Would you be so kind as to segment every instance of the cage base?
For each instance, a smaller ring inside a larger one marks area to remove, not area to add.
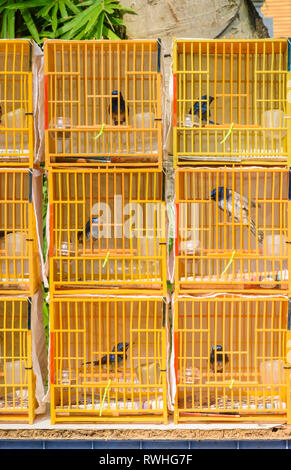
[[[269,423],[274,422],[282,424],[287,423],[287,414],[281,415],[262,415],[226,416],[220,415],[222,416],[210,416],[205,413],[188,413],[178,412],[178,414],[175,418],[175,424],[197,422],[250,422],[257,423],[255,422]]]
[[[116,416],[108,415],[99,417],[93,414],[80,415],[80,412],[76,413],[57,413],[55,417],[51,421],[52,424],[59,423],[70,423],[79,422],[91,424],[92,423],[119,423],[123,424],[142,423],[149,424],[153,423],[157,424],[167,424],[167,415],[159,410],[159,414],[156,416],[152,413],[147,416],[139,416],[135,414],[122,416]]]

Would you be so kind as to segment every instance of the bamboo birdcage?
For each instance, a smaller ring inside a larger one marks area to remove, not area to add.
[[[0,126],[0,165],[18,167],[33,167],[34,157],[33,98],[32,57],[32,44],[30,40],[21,39],[5,40],[0,40],[0,105],[1,109]]]
[[[156,40],[121,40],[73,41],[47,40],[44,46],[45,68],[46,146],[46,166],[118,166],[132,167],[145,166],[162,168],[162,97],[161,52],[160,42]],[[112,93],[116,93],[117,110],[115,106]],[[126,104],[121,103],[121,95]]]
[[[34,411],[37,405],[35,397],[35,377],[32,368],[32,350],[31,327],[31,298],[10,297],[0,296],[0,421],[27,421],[32,424],[34,417]]]
[[[0,289],[1,293],[12,294],[20,291],[25,291],[31,295],[36,291],[40,284],[39,275],[39,258],[37,246],[36,225],[36,220],[32,195],[32,189],[33,173],[31,169],[9,168],[2,168],[0,172]]]
[[[222,291],[235,290],[239,291],[247,290],[257,293],[288,290],[288,217],[287,210],[288,202],[289,172],[287,168],[252,167],[218,168],[181,168],[176,171],[176,209],[177,217],[175,282],[179,292]]]
[[[288,41],[283,39],[236,39],[206,40],[178,39],[174,41],[173,56],[173,126],[174,164],[183,166],[205,162],[219,165],[222,161],[244,164],[256,163],[277,164],[286,164],[288,151],[287,138],[287,128],[290,111],[287,100],[288,58]],[[210,105],[209,97],[215,98]]]
[[[86,293],[91,293],[93,288],[106,293],[109,288],[126,294],[131,290],[145,290],[153,292],[161,291],[166,296],[166,269],[165,212],[163,173],[154,169],[141,170],[69,169],[71,170],[51,170],[49,174],[50,248],[50,284],[52,293],[62,290],[74,292],[77,287]],[[86,228],[91,221],[92,227],[87,233]]]
[[[166,355],[166,303],[162,297],[140,296],[83,296],[75,293],[75,296],[56,297],[51,301],[50,322],[50,367],[51,413],[52,425],[56,422],[94,422],[98,421],[115,422],[167,422]]]
[[[235,294],[213,294],[206,296],[178,296],[175,300],[175,367],[176,381],[175,422],[198,421],[260,421],[273,422],[290,421],[290,359],[290,337],[287,326],[288,316],[288,297],[283,295],[251,296]]]

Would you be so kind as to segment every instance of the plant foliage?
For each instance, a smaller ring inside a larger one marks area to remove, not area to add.
[[[124,13],[135,14],[134,10],[122,6],[118,0],[12,0],[0,0],[1,30],[1,38],[28,37],[34,39],[38,44],[42,43],[44,38],[53,39],[83,40],[87,39],[117,39],[125,37],[125,24],[123,20]]]

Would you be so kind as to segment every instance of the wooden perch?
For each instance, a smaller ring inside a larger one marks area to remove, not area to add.
[[[78,255],[85,256],[91,256],[92,254],[103,257],[107,255],[109,251],[109,258],[111,257],[123,255],[135,255],[137,251],[138,250],[124,249],[97,249],[93,248],[92,250],[87,248],[84,250],[80,249],[79,251],[78,249]]]

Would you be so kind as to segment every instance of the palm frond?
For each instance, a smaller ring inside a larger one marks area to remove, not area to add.
[[[1,38],[26,37],[30,37],[40,44],[43,42],[43,38],[73,39],[77,40],[97,38],[119,39],[125,30],[125,24],[123,20],[123,14],[135,14],[134,10],[123,6],[119,0],[86,0],[82,1],[78,0],[0,0],[0,17],[2,21],[1,32]]]

